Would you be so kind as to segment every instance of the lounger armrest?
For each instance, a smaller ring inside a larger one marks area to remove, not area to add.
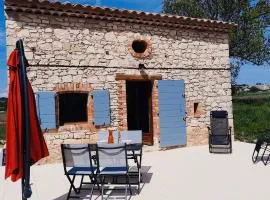
[[[229,131],[230,136],[231,134],[232,127],[230,125],[228,129]]]
[[[207,126],[209,135],[213,134],[211,132],[211,127],[209,126]]]

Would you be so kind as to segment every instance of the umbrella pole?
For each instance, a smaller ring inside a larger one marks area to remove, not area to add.
[[[16,48],[18,49],[19,53],[19,59],[20,65],[19,69],[22,97],[22,107],[23,129],[23,167],[22,188],[22,200],[27,200],[27,198],[31,197],[32,191],[31,192],[30,181],[30,122],[29,109],[28,88],[28,83],[26,69],[27,65],[26,61],[27,62],[25,57],[23,44],[22,40],[18,40],[16,43]]]

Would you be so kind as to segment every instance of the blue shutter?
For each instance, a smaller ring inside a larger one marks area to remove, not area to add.
[[[110,102],[109,91],[104,89],[102,90],[96,90],[92,92],[93,101],[94,105],[94,124],[97,125],[110,125]]]
[[[37,92],[36,95],[36,100],[37,112],[41,128],[42,129],[52,129],[56,128],[56,121],[55,102],[55,92]]]
[[[160,147],[167,147],[181,145],[186,145],[186,125],[184,119],[185,113],[184,82],[183,80],[159,80],[158,83],[159,107],[160,129]]]

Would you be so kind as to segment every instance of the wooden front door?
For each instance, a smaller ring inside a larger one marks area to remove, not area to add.
[[[152,82],[150,81],[126,81],[126,85],[127,107],[127,114],[128,130],[142,130],[143,136],[143,143],[148,145],[152,145],[153,143],[152,119],[152,111],[151,100],[152,86]]]

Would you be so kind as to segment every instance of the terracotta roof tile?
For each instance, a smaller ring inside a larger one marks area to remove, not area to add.
[[[110,20],[133,21],[138,23],[153,24],[159,24],[163,26],[184,27],[199,29],[209,29],[211,30],[227,32],[238,25],[233,23],[213,20],[207,19],[194,18],[176,15],[172,15],[160,13],[152,13],[141,11],[130,10],[113,8],[103,7],[99,7],[87,5],[76,4],[68,2],[69,1],[64,2],[43,0],[5,0],[5,9],[9,10],[25,12],[34,12],[41,11],[41,13],[62,15],[65,14],[73,16],[82,17],[98,18]]]

